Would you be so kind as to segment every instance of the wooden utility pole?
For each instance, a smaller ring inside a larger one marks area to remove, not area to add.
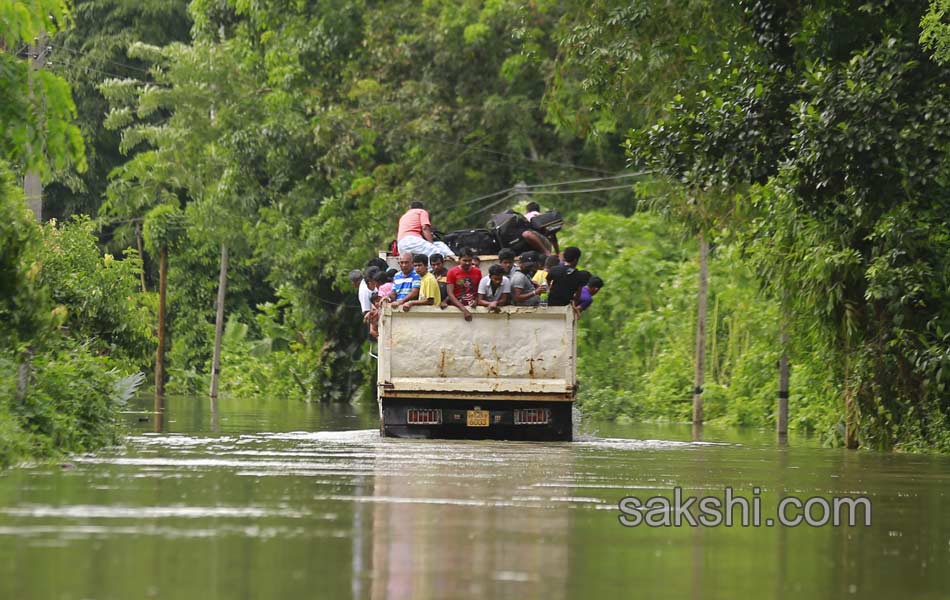
[[[693,424],[701,424],[703,420],[703,397],[705,354],[706,324],[708,281],[708,242],[704,231],[699,231],[699,273],[697,303],[696,343],[695,348],[695,367],[692,415]]]
[[[140,271],[141,289],[144,294],[148,291],[146,284],[144,260],[145,255],[143,242],[142,227],[141,223],[136,223],[136,238],[139,257],[143,262],[142,267]]]
[[[227,245],[222,242],[221,249],[219,280],[216,309],[215,337],[212,362],[210,396],[212,415],[213,417],[217,410],[218,387],[220,368],[221,350],[224,324],[224,307],[226,295],[227,275],[229,258]]]
[[[845,354],[844,400],[844,409],[845,429],[844,444],[847,449],[857,449],[859,445],[857,432],[858,426],[858,414],[853,383],[851,376],[851,367],[852,359],[850,351],[850,341],[846,341]]]
[[[777,401],[776,422],[776,433],[780,444],[787,442],[788,426],[788,412],[790,365],[788,355],[790,313],[789,308],[789,297],[787,285],[784,283],[781,300],[780,333],[780,346],[781,354],[778,366],[779,375]]]
[[[787,350],[787,346],[789,338],[783,317],[782,330],[780,336],[780,341],[782,352],[779,362],[779,380],[777,400],[776,432],[780,443],[787,440],[788,428],[788,412],[789,390],[790,367]]]
[[[34,169],[27,172],[24,178],[24,195],[30,208],[38,222],[42,222],[42,198],[43,188],[39,173]],[[34,98],[32,73],[40,69],[44,66],[47,54],[46,50],[46,36],[44,34],[35,39],[29,50],[30,73],[29,82],[29,96],[32,104]],[[44,112],[40,103],[37,116],[37,127],[42,128],[44,119]]]
[[[25,401],[29,387],[29,383],[31,368],[32,349],[28,348],[21,353],[20,360],[17,371],[17,377],[15,393],[15,400],[18,405]]]
[[[158,344],[156,352],[155,377],[155,395],[154,410],[157,419],[164,411],[164,358],[166,338],[165,326],[168,248],[165,244],[160,250],[159,277],[159,299],[158,322]]]

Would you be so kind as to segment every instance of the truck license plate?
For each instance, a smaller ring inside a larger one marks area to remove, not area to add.
[[[472,427],[488,427],[490,423],[489,411],[485,410],[467,410],[467,426]]]

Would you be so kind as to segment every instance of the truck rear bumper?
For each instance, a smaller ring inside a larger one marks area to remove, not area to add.
[[[560,401],[555,402],[504,400],[436,399],[426,398],[381,398],[380,402],[381,410],[381,433],[384,437],[458,439],[495,439],[541,441],[572,441],[572,402]],[[469,411],[487,411],[487,425],[473,425]]]

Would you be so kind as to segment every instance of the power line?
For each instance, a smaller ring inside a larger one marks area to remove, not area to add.
[[[147,75],[151,74],[149,70],[119,62],[107,59],[103,59],[103,61],[114,65],[143,73]],[[73,54],[79,57],[84,57],[89,55],[65,46],[51,46],[51,48],[59,50],[64,50]]]
[[[467,144],[436,138],[431,138],[423,136],[414,136],[420,139],[453,146],[465,148],[473,148],[482,152],[490,153],[496,155],[521,161],[560,167],[609,175],[613,175],[609,171],[562,162],[531,158],[502,152],[471,144]]]
[[[118,79],[128,79],[130,77],[104,71],[85,65],[80,64],[74,60],[69,59],[67,58],[61,62],[68,68],[76,68],[86,70],[86,71],[99,74],[103,76]],[[158,86],[163,84],[154,84]],[[53,66],[55,69],[55,64]]]
[[[641,176],[656,172],[652,170],[646,170],[633,173],[626,173],[605,177],[580,179],[548,183],[522,185],[511,187],[489,194],[448,206],[448,208],[453,208],[470,204],[483,200],[507,193],[521,191],[526,194],[539,194],[544,192],[539,192],[523,191],[535,188],[557,187],[582,183],[589,183],[621,179]],[[610,189],[620,189],[627,186],[620,186],[617,188],[607,188]],[[582,190],[575,190],[581,193]]]
[[[569,190],[526,190],[504,190],[513,192],[504,197],[485,206],[479,209],[466,214],[464,218],[469,218],[484,212],[512,198],[522,195],[556,195],[577,194],[592,193],[623,189],[630,189],[630,184],[611,186],[597,188],[593,188]]]
[[[629,189],[631,186],[627,184],[625,185],[621,185],[587,189],[565,190],[545,190],[533,191],[529,190],[524,193],[528,195],[559,195],[570,194],[589,193],[622,189]]]
[[[71,68],[76,68],[99,74],[106,77],[125,80],[133,78],[127,75],[120,75],[115,73],[104,71],[85,65],[80,64],[74,60],[69,59],[67,58],[61,62]],[[168,84],[152,81],[143,81],[136,79],[134,80],[149,85],[163,87],[173,87]]]
[[[474,203],[483,200],[491,198],[499,195],[511,192],[515,188],[507,188],[502,190],[476,198],[469,200],[464,201],[454,205],[452,205],[448,208],[452,208],[465,205]]]
[[[488,210],[516,196],[518,194],[510,194],[498,200],[493,202],[475,211],[471,212],[466,215],[466,218],[479,214]]]
[[[589,183],[603,181],[614,180],[640,176],[656,172],[651,169],[632,173],[626,173],[605,177],[581,179],[559,182],[552,183],[532,184],[521,186],[519,188],[530,188],[557,187],[565,185],[571,185],[581,183]]]

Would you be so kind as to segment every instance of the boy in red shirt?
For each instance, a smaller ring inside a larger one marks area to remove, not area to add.
[[[472,265],[475,254],[473,250],[467,248],[462,250],[459,260],[459,265],[449,270],[446,276],[446,297],[439,306],[443,309],[450,304],[460,309],[466,321],[472,321],[472,314],[468,307],[476,305],[478,283],[483,279],[480,270]]]

